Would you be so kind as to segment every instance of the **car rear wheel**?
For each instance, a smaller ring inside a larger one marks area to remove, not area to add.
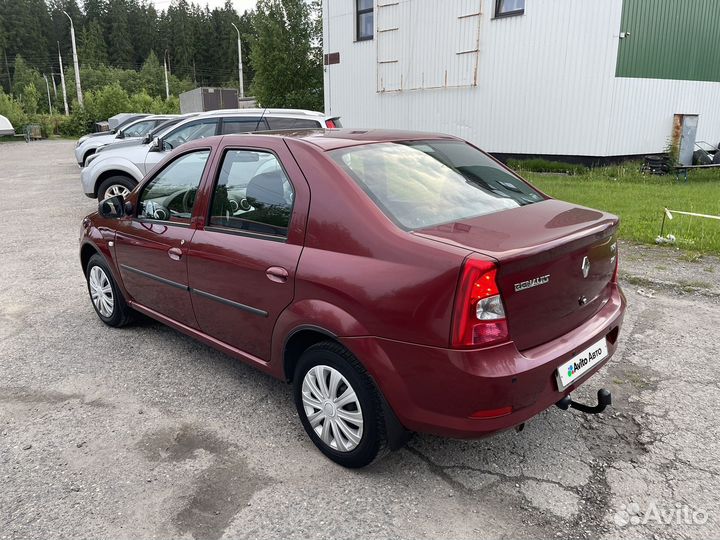
[[[105,324],[114,327],[120,327],[126,325],[132,319],[132,313],[119,290],[105,261],[99,254],[91,256],[86,269],[86,277],[91,301],[98,316]]]
[[[354,356],[341,345],[331,342],[321,342],[307,349],[299,359],[294,375],[294,394],[296,406],[303,426],[313,442],[323,454],[340,465],[351,468],[365,467],[383,454],[387,444],[385,421],[379,393],[370,377]]]
[[[134,189],[136,182],[125,176],[113,176],[103,181],[98,190],[98,199],[103,200],[107,198],[120,195],[124,197],[127,197],[132,189]]]

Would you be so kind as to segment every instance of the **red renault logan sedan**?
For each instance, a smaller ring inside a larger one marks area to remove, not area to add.
[[[567,408],[570,393],[614,353],[626,303],[617,283],[617,216],[549,198],[492,158],[463,140],[444,135],[386,131],[319,130],[288,134],[211,137],[181,146],[153,171],[126,197],[107,198],[82,224],[80,256],[92,303],[101,320],[112,327],[127,324],[134,312],[143,313],[293,385],[298,414],[310,438],[327,457],[344,466],[361,467],[373,461],[384,449],[401,447],[410,431],[462,438],[481,437],[519,425],[556,403]]]

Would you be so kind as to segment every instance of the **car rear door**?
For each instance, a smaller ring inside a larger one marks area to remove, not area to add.
[[[190,327],[197,327],[188,288],[187,261],[187,251],[194,232],[191,226],[192,214],[200,184],[210,156],[210,149],[195,149],[180,155],[168,164],[144,185],[138,196],[134,215],[118,221],[115,242],[115,255],[118,262],[123,283],[132,301]]]
[[[269,360],[273,327],[279,315],[292,301],[294,294],[294,277],[303,245],[309,201],[309,187],[283,140],[249,137],[242,147],[225,147],[216,160],[217,166],[211,181],[206,182],[202,199],[206,207],[202,210],[204,218],[199,222],[188,253],[188,273],[193,305],[200,329],[211,336],[257,359]]]

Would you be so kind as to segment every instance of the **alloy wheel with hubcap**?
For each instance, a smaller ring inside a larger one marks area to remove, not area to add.
[[[354,450],[362,439],[364,423],[362,409],[356,393],[348,381],[338,370],[326,365],[317,365],[309,370],[305,375],[302,385],[302,399],[304,412],[312,428],[324,444],[336,451],[347,452]]]
[[[312,344],[301,354],[293,371],[294,399],[297,411],[306,433],[321,452],[333,461],[345,467],[354,468],[364,467],[383,455],[388,446],[386,421],[381,394],[364,367],[352,353],[340,343],[328,340]]]
[[[96,253],[89,258],[86,268],[86,276],[89,294],[94,308],[99,318],[106,324],[113,327],[120,327],[129,323],[133,317],[133,311],[127,304],[121,292],[118,288],[108,264],[102,255]]]
[[[120,196],[124,198],[129,195],[130,191],[126,186],[119,184],[113,184],[108,187],[105,191],[103,199],[106,199],[111,197]]]
[[[114,297],[111,284],[104,270],[99,266],[93,266],[90,271],[88,279],[90,290],[91,298],[95,307],[101,315],[108,318],[112,317],[114,309]]]

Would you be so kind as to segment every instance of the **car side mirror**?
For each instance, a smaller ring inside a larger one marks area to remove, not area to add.
[[[124,215],[125,203],[124,199],[122,195],[118,195],[116,196],[110,197],[100,202],[98,208],[98,212],[103,218],[114,219],[122,217]]]
[[[120,139],[124,139],[125,137],[124,131],[123,130],[119,130],[117,134],[116,133],[116,138]]]
[[[125,201],[124,204],[124,215],[128,216],[132,215],[134,210],[133,203],[130,201]]]
[[[159,137],[155,137],[152,141],[151,145],[150,146],[150,151],[154,151],[156,152],[161,151],[163,145],[162,141]]]

